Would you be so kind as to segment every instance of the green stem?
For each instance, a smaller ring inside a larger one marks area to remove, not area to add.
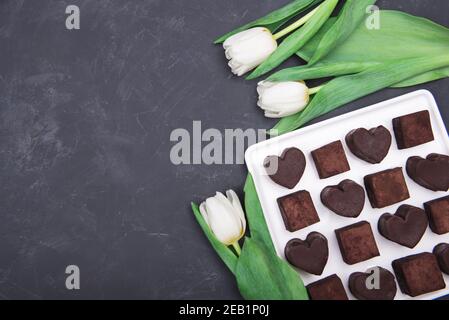
[[[317,93],[319,91],[324,87],[324,85],[320,85],[322,86],[319,86],[312,88],[309,89],[309,95],[313,95]]]
[[[241,252],[241,248],[237,240],[236,242],[232,244],[232,246],[234,249],[238,257],[239,255],[240,257]]]
[[[321,6],[319,6],[292,24],[280,31],[273,35],[273,39],[277,40],[295,30],[303,25],[309,20],[310,20],[319,8]]]

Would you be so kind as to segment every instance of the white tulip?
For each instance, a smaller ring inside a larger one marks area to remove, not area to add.
[[[277,43],[272,34],[267,28],[259,27],[255,27],[236,34],[228,38],[223,44],[225,51],[226,58],[230,60],[228,64],[234,74],[240,76],[255,68],[268,58],[277,48]]]
[[[310,92],[308,87],[302,82],[289,81],[281,82],[262,81],[258,85],[257,90],[259,97],[257,105],[265,111],[265,116],[271,118],[280,118],[294,114],[304,109],[307,105],[309,101]]]
[[[201,214],[215,236],[220,242],[228,246],[231,245],[238,248],[238,240],[241,239],[245,232],[246,226],[246,222],[243,210],[237,195],[233,190],[228,190],[226,193],[226,197],[218,191],[215,196],[207,199],[199,207]]]

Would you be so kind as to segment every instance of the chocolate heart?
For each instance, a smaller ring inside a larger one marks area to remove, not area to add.
[[[317,232],[312,232],[307,237],[305,241],[298,239],[292,239],[286,244],[285,251],[285,255],[290,264],[309,273],[317,275],[321,275],[327,263],[329,251],[328,250],[328,242],[325,236]]]
[[[435,191],[448,191],[449,187],[449,156],[440,154],[433,153],[428,155],[426,159],[417,156],[411,157],[407,160],[406,169],[409,176],[413,180],[418,184],[428,189]]]
[[[289,148],[285,149],[280,157],[276,156],[269,156],[265,159],[264,164],[268,174],[273,181],[278,184],[287,188],[291,189],[295,187],[301,178],[304,172],[306,164],[306,160],[304,155],[302,151],[296,148]]]
[[[437,258],[441,271],[449,275],[449,244],[445,243],[441,243],[434,248],[433,252],[434,254]]]
[[[394,276],[391,272],[385,269],[380,267],[376,267],[378,272],[379,278],[378,286],[376,289],[375,285],[375,281],[372,282],[367,278],[376,276],[376,270],[371,271],[366,273],[358,272],[351,274],[349,278],[349,288],[351,292],[357,299],[362,300],[394,300],[397,290],[397,288]]]
[[[353,130],[346,135],[346,142],[351,152],[359,158],[370,163],[380,163],[386,156],[390,148],[392,139],[389,131],[383,125],[369,130],[362,128]]]
[[[428,225],[428,220],[425,211],[416,207],[408,205],[401,205],[394,215],[386,213],[381,216],[378,222],[378,229],[381,235],[390,240],[397,243],[410,248],[414,248],[421,239],[425,232]]]
[[[327,208],[341,216],[354,218],[359,216],[364,206],[365,200],[365,195],[363,187],[351,180],[342,180],[337,186],[329,186],[323,189],[321,193],[321,201]]]

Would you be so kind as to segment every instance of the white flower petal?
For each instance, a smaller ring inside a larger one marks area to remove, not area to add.
[[[264,117],[271,118],[280,118],[283,116],[279,116],[281,115],[277,112],[265,111],[264,115],[266,116]]]
[[[199,209],[204,219],[208,225],[211,231],[219,241],[226,245],[230,245],[235,243],[242,237],[244,236],[246,229],[246,221],[243,209],[237,194],[232,190],[227,190],[226,196],[219,192],[217,192],[215,196],[209,198],[200,204]]]
[[[236,193],[231,189],[226,192],[226,195],[229,201],[232,205],[240,220],[242,225],[242,232],[243,234],[246,230],[246,221],[244,212],[242,206],[238,197]]]
[[[233,213],[234,208],[229,200],[224,194],[220,192],[216,192],[215,198],[222,203],[222,205],[229,211],[227,212]]]
[[[206,202],[207,210],[210,224],[209,224],[212,231],[218,240],[226,245],[230,245],[239,239],[241,232],[241,223],[232,212],[229,212],[229,209],[220,198],[216,196],[216,197],[207,198]]]
[[[309,101],[309,90],[306,85],[302,82],[287,81],[283,82],[274,82],[264,81],[259,83],[258,87],[259,99],[257,105],[264,110],[267,117],[282,117],[294,114],[304,109],[307,105]]]
[[[229,65],[234,74],[241,75],[255,68],[268,58],[277,48],[277,43],[274,39],[270,31],[266,28],[256,27],[238,33],[230,37],[224,42],[223,46],[225,50],[226,59],[230,60]]]
[[[203,218],[207,224],[207,225],[211,226],[209,224],[207,212],[206,202],[202,202],[199,207],[200,212]]]

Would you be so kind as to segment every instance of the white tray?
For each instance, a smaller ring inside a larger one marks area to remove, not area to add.
[[[253,177],[267,224],[275,247],[279,256],[285,259],[284,250],[286,243],[293,238],[305,239],[310,232],[318,231],[327,237],[329,244],[329,259],[322,276],[317,276],[298,270],[305,285],[336,273],[341,278],[350,299],[354,299],[349,290],[347,283],[350,274],[357,271],[364,272],[371,267],[380,266],[393,272],[391,262],[395,259],[422,252],[432,252],[434,246],[442,242],[449,243],[449,234],[437,235],[428,228],[423,238],[413,250],[385,239],[377,230],[378,218],[385,212],[394,213],[402,203],[422,207],[424,202],[445,196],[446,192],[433,192],[418,185],[408,177],[405,171],[405,164],[408,157],[417,155],[423,157],[433,152],[449,155],[449,138],[434,98],[430,91],[420,90],[387,101],[327,120],[257,144],[248,148],[245,155],[246,164]],[[358,218],[347,218],[339,216],[325,207],[320,200],[320,192],[325,186],[337,184],[344,179],[351,179],[363,186],[363,179],[365,175],[396,167],[402,167],[411,199],[382,209],[373,209],[366,198],[364,209]],[[370,222],[381,256],[353,265],[348,265],[342,259],[334,230],[364,220]],[[386,126],[392,135],[392,146],[386,158],[379,164],[374,165],[363,161],[353,155],[346,146],[345,137],[350,130],[361,127],[369,129],[380,125]],[[273,155],[280,155],[285,148],[297,147],[305,154],[307,163],[304,174],[297,186],[291,190],[275,184],[266,174],[262,164],[266,156]],[[398,150],[392,125],[392,118],[416,112],[422,110],[429,110],[435,141],[406,150]],[[290,232],[286,230],[276,199],[299,190],[306,190],[310,192],[321,222],[295,232]],[[310,152],[337,139],[342,141],[351,170],[327,179],[319,179]],[[434,299],[449,294],[449,276],[445,274],[446,289],[420,296],[415,299]],[[398,285],[398,291],[395,299],[412,299],[407,295],[403,294]]]

